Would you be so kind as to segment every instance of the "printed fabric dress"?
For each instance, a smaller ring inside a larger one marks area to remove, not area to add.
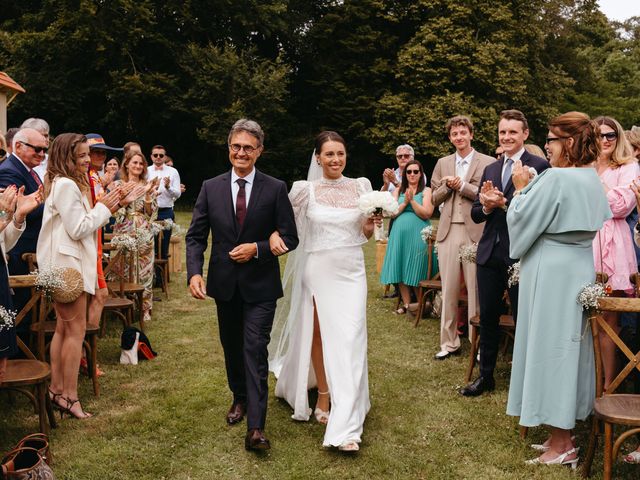
[[[135,283],[139,283],[145,287],[143,295],[143,318],[145,322],[151,319],[153,293],[154,259],[155,255],[154,250],[152,224],[156,220],[158,208],[156,199],[152,201],[152,215],[147,215],[144,210],[144,197],[141,197],[124,208],[119,209],[114,215],[116,220],[113,229],[114,238],[119,235],[128,235],[137,239],[138,248],[127,252],[127,260],[124,264],[124,272],[121,271],[120,262],[109,274],[109,280],[116,281],[123,273],[125,279],[132,278]],[[118,181],[116,185],[122,183]]]
[[[305,421],[310,417],[308,390],[316,385],[311,359],[311,347],[313,332],[313,306],[315,301],[321,333],[325,368],[331,400],[330,414],[323,441],[323,446],[338,446],[347,441],[360,442],[366,415],[370,408],[368,380],[366,316],[367,286],[362,246],[367,240],[361,230],[366,218],[357,206],[360,195],[371,191],[371,184],[366,178],[352,179],[343,177],[338,180],[321,179],[313,182],[303,181],[295,182],[289,195],[295,214],[300,243],[294,257],[290,256],[288,262],[296,264],[291,282],[285,279],[285,290],[291,289],[279,305],[276,320],[286,314],[285,326],[279,334],[274,327],[270,368],[278,378],[275,389],[276,396],[285,399],[294,410],[292,418]]]
[[[411,205],[409,203],[400,215],[394,219],[391,230],[380,278],[380,282],[384,285],[402,283],[406,285],[417,287],[421,281],[426,279],[428,266],[426,245],[421,236],[421,230],[432,223],[428,220],[424,220],[416,215]],[[434,248],[432,256],[432,276],[438,272],[437,255]],[[414,196],[417,203],[422,204],[423,198],[423,191]],[[405,198],[404,193],[399,195],[398,201],[401,205]]]
[[[573,429],[576,419],[585,419],[592,410],[595,393],[595,372],[592,338],[588,323],[577,298],[583,286],[595,281],[592,241],[605,221],[612,216],[598,175],[594,168],[552,168],[541,173],[511,201],[507,215],[510,241],[510,257],[520,259],[518,313],[507,414],[520,417],[520,424],[529,427],[543,424],[564,429]]]

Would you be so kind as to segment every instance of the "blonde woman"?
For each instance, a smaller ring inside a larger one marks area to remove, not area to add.
[[[143,318],[145,322],[151,319],[153,296],[154,252],[152,228],[152,224],[157,217],[158,208],[156,199],[158,179],[147,182],[147,162],[143,154],[135,150],[130,150],[125,156],[120,172],[120,180],[113,183],[114,187],[130,188],[134,185],[137,192],[142,186],[144,194],[116,213],[116,221],[113,227],[114,235],[128,235],[140,239],[139,247],[135,253],[135,262],[125,262],[124,271],[113,272],[119,275],[124,275],[127,279],[130,274],[130,268],[134,268],[134,280],[145,287],[143,295]],[[146,242],[141,240],[148,238]]]
[[[601,152],[596,162],[596,168],[613,214],[613,218],[606,221],[594,239],[593,250],[596,271],[606,273],[609,277],[608,284],[612,290],[612,295],[623,296],[632,292],[633,288],[628,276],[637,271],[637,263],[631,234],[625,220],[636,206],[635,197],[629,186],[640,174],[638,164],[633,157],[631,148],[619,123],[614,118],[601,116],[593,120],[598,124],[601,144]],[[600,339],[604,371],[604,389],[608,387],[616,374],[615,345],[608,336],[602,335]],[[608,312],[603,314],[608,324],[617,330],[618,326],[618,314]]]
[[[82,408],[78,397],[77,380],[82,351],[82,344],[86,329],[87,294],[94,295],[97,283],[97,230],[107,223],[112,213],[117,210],[121,195],[120,189],[115,189],[93,204],[87,175],[90,162],[88,141],[82,134],[66,133],[58,136],[51,145],[44,188],[45,203],[42,224],[37,246],[37,259],[40,270],[52,265],[73,268],[81,272],[83,279],[83,292],[75,301],[68,303],[53,302],[57,320],[56,329],[50,346],[51,372],[50,397],[55,407],[74,418],[85,419],[93,416]]]

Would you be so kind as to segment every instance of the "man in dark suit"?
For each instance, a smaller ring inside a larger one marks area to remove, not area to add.
[[[25,186],[24,193],[26,195],[36,192],[43,182],[34,169],[42,163],[48,150],[48,140],[37,130],[30,128],[23,128],[17,132],[13,138],[13,152],[0,166],[0,188],[5,188],[12,184],[18,187]],[[26,229],[14,247],[8,253],[9,258],[8,267],[10,275],[29,274],[28,264],[22,260],[22,253],[35,253],[43,215],[43,204],[26,216]],[[13,299],[14,307],[18,311],[26,304],[30,296],[27,289],[18,289]],[[19,326],[21,335],[25,334],[29,326],[29,322],[26,318]]]
[[[499,340],[499,319],[503,311],[503,294],[507,288],[514,321],[517,315],[518,289],[517,285],[508,288],[508,268],[517,261],[509,257],[509,237],[506,219],[506,210],[515,192],[511,177],[513,162],[520,159],[524,166],[533,168],[539,173],[550,166],[546,160],[528,153],[524,148],[524,144],[529,134],[528,123],[523,113],[517,110],[506,110],[501,112],[498,128],[499,142],[504,151],[502,159],[487,166],[484,171],[481,181],[481,188],[471,210],[471,217],[477,223],[486,222],[477,250],[477,278],[480,312],[480,376],[468,385],[459,390],[463,396],[477,396],[494,389],[495,385],[493,374],[496,364]]]
[[[277,230],[289,250],[297,248],[298,240],[293,211],[288,197],[285,183],[262,173],[253,167],[262,152],[264,135],[259,125],[254,121],[243,119],[234,124],[228,138],[229,158],[233,168],[228,172],[204,182],[195,206],[191,224],[186,237],[187,263],[187,276],[192,297],[205,300],[207,294],[216,300],[220,337],[224,352],[228,382],[233,395],[233,402],[226,418],[229,425],[239,423],[247,413],[247,432],[244,445],[247,450],[264,450],[271,447],[264,434],[268,394],[268,346],[277,298],[283,296],[278,258],[271,253],[269,246],[269,236]],[[213,238],[206,285],[202,275],[204,253],[207,247],[209,231]]]

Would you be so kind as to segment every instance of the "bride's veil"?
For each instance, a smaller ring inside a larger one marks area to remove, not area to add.
[[[302,272],[306,262],[305,245],[307,234],[307,223],[305,215],[299,215],[296,219],[296,225],[298,233],[299,243],[295,250],[287,254],[287,259],[282,280],[284,295],[278,302],[271,334],[271,341],[269,345],[269,368],[278,378],[282,366],[282,362],[287,352],[291,331],[295,323],[300,318],[302,294]],[[322,170],[317,160],[315,149],[311,156],[307,178],[308,182],[322,178]]]

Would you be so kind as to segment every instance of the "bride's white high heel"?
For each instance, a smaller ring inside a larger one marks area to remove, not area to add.
[[[577,456],[573,459],[568,460],[566,459],[569,455],[576,454],[576,450],[577,449],[573,448],[569,450],[550,460],[546,461],[541,460],[540,457],[531,460],[525,461],[525,465],[569,465],[572,469],[576,469],[579,460]]]
[[[325,411],[321,409],[316,407],[314,411],[314,415],[318,423],[324,424],[325,426],[328,422],[330,413],[330,410]],[[318,392],[318,395],[327,395],[329,394],[328,390],[327,392]]]

